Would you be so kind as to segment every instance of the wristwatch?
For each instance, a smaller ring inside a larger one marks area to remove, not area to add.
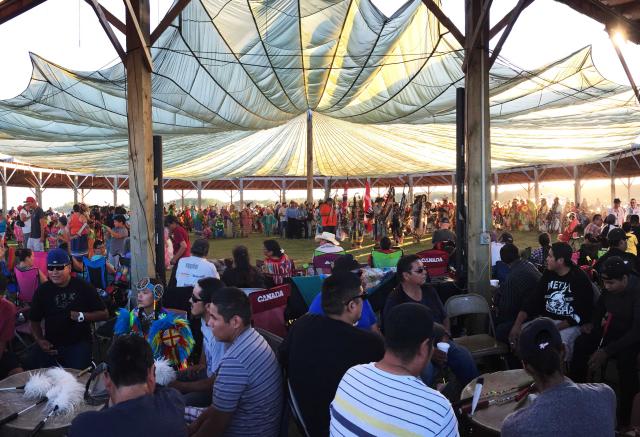
[[[85,318],[84,314],[82,313],[84,312],[79,312],[77,321],[80,322],[84,322]]]

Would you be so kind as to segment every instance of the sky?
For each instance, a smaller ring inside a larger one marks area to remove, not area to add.
[[[31,74],[30,51],[50,61],[71,69],[94,71],[115,63],[117,56],[99,24],[92,10],[84,0],[48,0],[30,11],[0,26],[0,100],[16,96],[27,87]],[[595,65],[606,78],[622,84],[629,83],[602,24],[576,12],[555,0],[535,0],[533,4],[524,10],[502,50],[501,56],[523,69],[532,69],[562,58],[587,45],[592,45]],[[464,0],[442,0],[442,9],[460,29],[464,31]],[[636,81],[640,83],[640,46],[623,41],[621,47]],[[71,190],[49,190],[44,192],[45,206],[56,206],[72,200]],[[502,16],[514,7],[518,0],[493,0],[490,19],[492,24],[500,20]],[[151,23],[152,29],[172,4],[172,0],[149,0],[151,8]],[[396,0],[372,0],[384,14],[390,15],[405,2]],[[101,4],[120,18],[124,19],[124,6],[122,0],[100,0]],[[28,189],[9,188],[9,205],[15,205],[27,195]],[[92,191],[87,197],[100,204],[111,201],[112,195],[105,191]],[[264,191],[251,197],[256,198],[272,199],[277,197],[276,192]],[[209,197],[229,198],[229,192],[214,193]],[[169,200],[180,197],[178,193],[166,192],[165,199]],[[497,37],[492,40],[491,49],[497,41]],[[563,187],[559,182],[558,189]]]

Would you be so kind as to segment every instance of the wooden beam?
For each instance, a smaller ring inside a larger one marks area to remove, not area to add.
[[[139,47],[143,52],[145,64],[150,73],[153,71],[153,62],[149,48],[148,40],[143,33],[140,22],[135,13],[131,0],[124,0],[127,12],[127,26],[133,26],[138,41]],[[130,33],[127,31],[127,39],[129,40]],[[129,44],[127,44],[127,48],[129,51]],[[144,17],[148,20],[149,17]],[[148,0],[143,1],[148,2]]]
[[[610,27],[608,30],[610,38],[619,59],[621,63],[625,73],[628,79],[638,101],[640,104],[640,93],[637,87],[633,77],[630,71],[623,54],[620,48],[613,38],[611,33],[612,31]]]
[[[489,60],[489,68],[491,68],[497,59],[503,47],[503,46],[518,18],[525,7],[533,2],[533,0],[519,0],[516,6],[509,14],[509,20],[506,26],[505,30],[502,34],[495,47]]]
[[[468,53],[476,47],[477,40],[481,30],[484,26],[485,20],[489,20],[489,12],[492,4],[492,0],[486,0],[484,3],[479,20],[475,27],[473,32],[471,38],[467,38],[465,46],[465,56],[462,67],[462,71],[465,71],[467,66],[468,60]]]
[[[518,5],[517,5],[508,13],[490,30],[489,34],[489,38],[492,39],[506,27],[510,22],[512,17],[516,12]],[[529,6],[535,0],[526,0],[523,9]]]
[[[444,13],[436,3],[432,0],[422,0],[425,5],[429,11],[435,15],[435,16],[440,22],[452,35],[458,42],[461,46],[465,47],[465,39],[463,35],[459,29],[455,25]]]
[[[46,0],[5,0],[4,2],[0,0],[0,25],[39,5]]]
[[[97,16],[99,21],[101,25],[112,45],[116,51],[122,62],[125,63],[126,59],[126,55],[125,51],[118,40],[106,17],[103,9],[97,0],[86,0],[92,8]]]
[[[313,204],[313,135],[313,118],[312,111],[308,109],[307,114],[307,126],[306,163],[306,181],[307,197],[307,201],[310,205]]]
[[[103,5],[99,5],[107,21],[115,28],[122,33],[126,35],[126,25],[121,21],[107,9]],[[92,6],[92,0],[84,0],[91,6]]]
[[[190,2],[190,0],[180,0],[176,2],[163,18],[158,25],[153,31],[151,35],[151,45],[153,45],[162,33],[170,26],[173,21],[183,10]]]

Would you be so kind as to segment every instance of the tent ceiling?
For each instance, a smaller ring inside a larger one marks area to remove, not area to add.
[[[455,87],[463,85],[462,49],[419,0],[410,1],[388,19],[368,0],[292,0],[264,1],[193,0],[154,45],[153,106],[154,133],[164,136],[164,169],[166,177],[199,180],[253,176],[304,176],[306,158],[306,110],[313,111],[314,174],[331,176],[381,176],[451,170],[455,164]],[[521,71],[500,58],[490,73],[492,168],[499,169],[550,163],[586,163],[630,148],[640,132],[638,105],[630,88],[604,79],[593,65],[590,48],[586,48],[535,71]],[[32,164],[100,175],[127,173],[126,79],[122,64],[96,72],[72,72],[32,54],[33,73],[30,85],[20,96],[0,102],[0,152]]]

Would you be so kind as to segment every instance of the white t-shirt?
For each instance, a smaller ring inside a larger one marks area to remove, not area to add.
[[[24,222],[24,226],[22,230],[24,234],[30,234],[31,232],[31,216],[23,209],[20,213],[20,219]]]
[[[211,277],[219,279],[219,275],[214,264],[206,259],[193,256],[184,257],[179,260],[176,273],[177,287],[194,286],[198,280],[207,277]]]

